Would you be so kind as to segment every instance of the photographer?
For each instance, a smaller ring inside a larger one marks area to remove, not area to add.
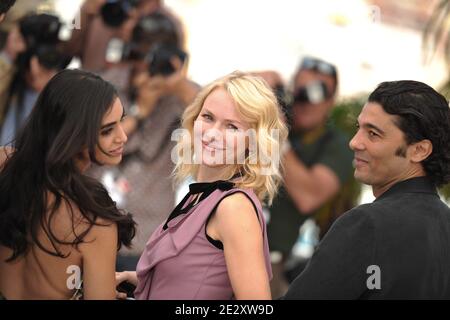
[[[71,55],[77,56],[81,59],[83,69],[99,72],[108,68],[107,53],[112,40],[118,39],[126,45],[131,39],[133,30],[141,18],[153,13],[157,11],[161,11],[173,21],[177,27],[177,31],[179,39],[183,44],[183,38],[181,24],[176,17],[165,8],[161,0],[94,0],[90,1],[85,1],[80,10],[80,28],[74,29],[71,38],[68,42],[65,49]]]
[[[0,128],[0,145],[5,145],[10,143],[30,113],[36,101],[38,95],[42,90],[50,79],[59,71],[65,68],[72,58],[62,53],[58,36],[61,25],[59,19],[55,16],[44,14],[26,16],[19,23],[19,35],[16,37],[24,40],[25,51],[17,55],[15,66],[15,71],[6,105],[4,121]]]
[[[341,132],[329,125],[328,118],[334,105],[338,82],[336,67],[325,61],[311,57],[305,57],[294,77],[294,89],[293,102],[289,110],[288,117],[291,123],[291,131],[289,135],[289,144],[285,146],[284,163],[284,184],[270,209],[271,217],[268,226],[269,243],[274,258],[273,263],[274,278],[272,282],[273,297],[277,297],[283,294],[287,288],[287,280],[285,276],[285,263],[289,258],[293,247],[299,236],[299,229],[308,218],[313,218],[322,228],[326,228],[318,223],[322,215],[330,216],[329,212],[333,207],[332,201],[336,199],[346,182],[351,178],[352,168],[352,155],[348,146],[348,138]],[[323,234],[327,230],[321,230]]]

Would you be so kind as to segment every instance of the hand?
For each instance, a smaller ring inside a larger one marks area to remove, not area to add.
[[[171,61],[175,71],[171,75],[167,76],[158,75],[150,76],[146,71],[142,72],[135,77],[133,84],[137,89],[137,100],[136,102],[139,107],[139,118],[143,119],[144,118],[151,114],[157,102],[162,96],[171,95],[183,95],[183,83],[186,78],[186,68],[179,58],[173,57]]]
[[[6,42],[4,50],[11,60],[13,61],[16,59],[17,55],[25,51],[26,49],[26,43],[20,31],[18,26],[14,26],[9,33]]]
[[[139,108],[138,117],[139,119],[143,119],[149,116],[155,108],[157,103],[160,98],[166,94],[165,81],[163,77],[159,76],[151,77],[145,72],[137,76],[134,82],[134,84],[137,89],[137,93],[136,104]]]
[[[187,62],[184,63],[176,56],[171,59],[171,64],[176,71],[170,75],[166,78],[166,92],[167,92],[178,97],[183,103],[186,106],[190,105],[197,95],[199,91],[199,87],[195,84],[187,79]]]
[[[122,272],[116,272],[116,287],[120,285],[120,284],[124,282],[128,282],[134,285],[135,287],[137,284],[137,277],[136,272],[130,271],[124,271]],[[116,288],[116,299],[123,300],[127,299],[127,294],[124,292],[119,292]]]
[[[184,88],[183,84],[184,84],[187,79],[187,63],[183,63],[177,56],[173,56],[170,61],[175,71],[171,74],[169,76],[165,77],[166,81],[166,91],[173,94],[177,95],[181,95]]]

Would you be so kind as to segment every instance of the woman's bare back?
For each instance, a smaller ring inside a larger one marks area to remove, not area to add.
[[[52,255],[39,248],[37,244],[33,244],[24,255],[11,262],[4,262],[12,255],[12,250],[0,245],[0,292],[4,295],[6,299],[67,299],[71,298],[75,291],[81,280],[82,260],[81,252],[71,245],[60,245],[56,244],[59,251],[68,257],[64,258]],[[60,209],[56,212],[55,217],[52,223],[52,229],[58,239],[68,241],[73,241],[74,235],[66,205],[62,205]],[[55,250],[41,227],[38,238],[42,245],[49,251],[54,252]]]
[[[75,286],[78,285],[77,281],[81,280],[82,260],[82,255],[76,248],[70,245],[57,245],[58,249],[68,258],[63,258],[51,255],[40,248],[36,244],[32,244],[25,255],[19,257],[10,263],[5,261],[12,255],[13,251],[9,248],[0,245],[0,293],[7,299],[67,299],[71,298],[75,291]],[[59,239],[67,241],[73,241],[74,237],[73,229],[78,233],[84,228],[82,223],[75,222],[76,226],[73,226],[73,215],[80,217],[78,210],[72,206],[73,213],[70,211],[68,205],[63,203],[55,214],[52,224],[52,230]],[[43,230],[40,228],[38,238],[41,244],[47,249],[53,252],[55,249]],[[8,156],[14,151],[10,148],[0,148],[0,172]],[[54,196],[48,194],[49,203],[54,202]],[[77,221],[82,221],[79,217]]]

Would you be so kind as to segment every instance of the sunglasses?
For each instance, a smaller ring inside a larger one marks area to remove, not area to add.
[[[323,102],[331,96],[327,89],[326,84],[322,81],[313,81],[303,86],[299,87],[294,95],[293,100],[294,104],[302,105],[306,103],[315,105]]]
[[[335,77],[337,73],[336,68],[335,66],[329,63],[322,60],[310,57],[305,57],[302,61],[302,63],[300,67],[300,70],[313,70],[319,72],[323,74],[328,75]]]

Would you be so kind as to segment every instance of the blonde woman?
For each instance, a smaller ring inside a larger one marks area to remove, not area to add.
[[[137,272],[118,273],[116,277],[118,283],[128,281],[137,286],[135,293],[136,299],[271,299],[269,283],[272,276],[264,217],[262,213],[261,202],[271,203],[280,180],[279,165],[279,147],[286,138],[287,133],[276,98],[266,83],[259,78],[245,73],[236,72],[215,81],[201,91],[194,102],[184,112],[182,126],[183,134],[177,146],[177,164],[174,172],[178,182],[190,176],[195,178],[197,182],[190,185],[190,191],[164,222],[151,236],[137,266]]]

